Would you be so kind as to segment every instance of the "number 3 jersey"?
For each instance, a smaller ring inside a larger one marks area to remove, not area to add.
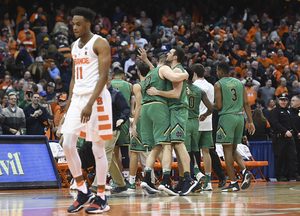
[[[97,35],[93,35],[93,37],[81,48],[78,46],[80,39],[77,39],[74,44],[72,50],[72,55],[75,66],[75,82],[73,90],[73,93],[77,95],[82,95],[89,94],[93,93],[94,90],[97,82],[99,78],[98,59],[98,56],[94,53],[93,48],[94,42],[101,37]]]
[[[244,88],[244,87],[242,83],[237,79],[232,77],[224,77],[218,81],[221,85],[222,97],[222,108],[223,109],[219,110],[219,115],[234,113],[238,113],[242,112],[244,93],[243,94]]]

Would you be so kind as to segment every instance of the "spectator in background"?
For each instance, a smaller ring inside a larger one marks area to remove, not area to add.
[[[102,16],[103,14],[102,12],[98,12],[97,14],[97,18],[94,23],[94,25],[98,25],[96,24],[101,23],[103,24],[103,27],[108,33],[111,29],[111,24],[110,20],[106,17]]]
[[[138,70],[138,63],[139,65],[141,61],[139,57],[136,57],[135,62],[136,63],[128,68],[128,73],[126,73],[127,77],[129,75],[130,79],[130,81],[134,82],[131,84],[133,84],[138,81],[136,80],[139,79],[138,72],[137,74]],[[129,72],[130,74],[128,74]]]
[[[283,94],[288,94],[288,90],[286,86],[286,79],[283,77],[282,76],[279,80],[279,85],[276,90],[275,92],[275,96],[277,96]]]
[[[29,105],[31,104],[32,100],[33,92],[31,91],[27,91],[25,94],[24,100],[20,103],[19,102],[18,107],[21,107],[19,108],[23,109]]]
[[[145,38],[143,39],[147,39],[148,37],[143,28],[140,20],[138,19],[136,20],[135,20],[134,24],[135,28],[134,30],[135,32],[139,31],[140,33],[140,37]]]
[[[3,109],[7,106],[8,102],[8,95],[4,94],[1,96],[1,106]]]
[[[11,76],[9,75],[5,75],[4,80],[4,82],[0,84],[0,90],[4,90],[2,91],[6,92],[12,89],[11,78]]]
[[[207,81],[213,85],[215,84],[216,80],[217,79],[213,76],[211,76],[211,68],[212,67],[208,66],[204,68],[204,77]]]
[[[56,95],[55,88],[55,83],[51,82],[49,82],[47,86],[47,101],[49,101],[53,99]]]
[[[130,54],[130,58],[125,62],[124,68],[124,72],[128,72],[128,68],[133,65],[135,64],[136,54],[133,50]]]
[[[243,81],[241,82],[245,85],[245,89],[251,109],[253,109],[254,106],[255,108],[255,101],[257,97],[257,92],[260,86],[260,83],[256,81],[257,82],[256,84],[254,79],[250,77],[247,77],[243,83]]]
[[[55,80],[55,91],[56,93],[69,92],[69,89],[65,86],[64,86],[61,78],[59,78]]]
[[[276,103],[275,100],[271,99],[270,101],[269,99],[269,103],[268,110],[269,112],[276,107]]]
[[[45,91],[41,91],[39,92],[40,100],[41,105],[42,104],[46,103],[47,99],[47,92]]]
[[[295,43],[295,37],[296,39],[298,29],[294,27],[291,32],[291,34],[287,37],[285,45],[285,47],[288,47],[290,45],[294,45]]]
[[[270,118],[269,120],[269,114],[268,110],[265,105],[265,101],[263,99],[259,98],[258,97],[255,101],[256,107],[257,108],[261,109],[264,116],[269,122]]]
[[[39,91],[44,91],[45,87],[46,89],[47,81],[44,79],[39,80],[39,83],[37,84]]]
[[[240,31],[240,35],[241,36],[237,37],[236,41],[238,42],[240,50],[245,51],[247,43],[245,38],[248,33],[249,32],[245,29],[243,29]]]
[[[36,45],[39,52],[41,50],[39,50],[41,45],[43,44],[45,40],[43,39],[48,38],[48,42],[51,44],[52,43],[51,40],[50,36],[48,34],[48,30],[47,26],[42,26],[40,30],[40,32],[36,37]]]
[[[21,79],[20,78],[17,82],[17,84],[15,88],[8,91],[7,93],[8,95],[12,93],[15,93],[17,97],[19,102],[22,102],[24,98],[25,92],[23,88],[24,84],[24,81]]]
[[[18,33],[24,29],[24,24],[27,20],[28,22],[27,17],[27,13],[22,13],[21,16],[21,20],[17,25],[16,31],[16,35],[18,35]]]
[[[265,69],[269,67],[273,62],[270,58],[267,57],[267,50],[262,50],[261,53],[261,58],[259,58],[258,57],[257,62],[259,62],[263,65]]]
[[[66,109],[68,102],[68,94],[66,93],[64,93],[59,96],[58,103],[60,107],[55,113],[54,115],[54,119],[53,123],[54,123],[53,131],[56,137],[56,139],[57,139],[61,138],[56,134],[60,121],[65,114],[66,113]]]
[[[0,107],[0,135],[2,135],[3,134],[2,125],[4,122],[5,118],[3,110],[1,106]]]
[[[50,61],[50,68],[49,66],[45,72],[44,70],[43,78],[45,78],[47,82],[53,82],[55,78],[55,76],[58,76],[56,75],[60,76],[60,72],[58,68],[57,69],[56,64],[53,60],[51,63]]]
[[[293,88],[292,83],[293,85],[293,82],[297,80],[297,76],[295,74],[291,73],[291,70],[289,65],[288,65],[284,67],[284,70],[282,74],[281,78],[285,78],[286,80],[286,88],[288,89],[288,93],[291,94]]]
[[[12,93],[8,95],[8,100],[9,106],[3,109],[5,120],[2,125],[3,133],[9,135],[20,135],[21,133],[21,129],[26,127],[26,122],[24,113],[22,109],[17,106],[17,98],[16,94]]]
[[[284,69],[285,66],[289,65],[289,62],[287,58],[283,56],[283,52],[282,49],[278,49],[277,53],[278,54],[274,56],[273,61],[274,64],[277,70],[281,73],[283,73]]]
[[[147,36],[150,36],[151,34],[151,28],[153,24],[152,25],[152,21],[151,18],[147,17],[146,13],[145,11],[141,11],[139,20],[141,21],[141,25],[143,28],[143,29]]]
[[[30,32],[30,39],[33,39],[31,40],[36,41],[35,33],[29,29],[30,22],[29,21],[25,21],[24,24],[24,30],[23,30],[18,33],[17,41],[20,45],[20,42],[26,40],[26,32]]]
[[[265,82],[265,86],[259,88],[258,93],[257,91],[258,97],[259,98],[263,99],[266,103],[266,106],[269,106],[269,100],[274,99],[274,97],[276,89],[273,87],[272,86],[272,81],[273,80],[269,79]]]
[[[260,82],[261,84],[261,86],[265,86],[266,82],[270,79],[272,83],[272,87],[276,89],[277,87],[277,81],[275,77],[272,73],[273,72],[271,68],[272,67],[268,67],[267,69],[266,67],[266,71],[262,77]]]
[[[291,95],[293,96],[298,95],[300,96],[300,85],[298,81],[296,79],[292,84],[293,87]]]
[[[247,134],[248,141],[268,141],[271,133],[271,129],[270,125],[268,121],[264,116],[262,110],[258,108],[256,108],[253,113],[252,116],[254,125],[256,129],[254,134],[253,135]],[[246,128],[247,130],[248,128],[248,123],[247,121]]]
[[[121,23],[121,18],[125,15],[127,14],[123,12],[119,6],[116,6],[115,11],[115,13],[113,15],[112,22],[114,23],[116,21],[119,23]]]
[[[279,36],[283,36],[284,33],[289,31],[289,26],[287,26],[287,24],[285,20],[283,18],[280,22],[279,30],[278,35]]]
[[[140,31],[136,31],[135,34],[135,44],[140,45],[143,49],[145,45],[149,43],[148,42],[145,38],[141,37],[141,33]],[[139,21],[138,19],[137,21]]]
[[[28,79],[31,78],[31,75],[29,71],[25,71],[24,76],[25,77],[21,79],[24,83],[23,87],[24,91],[26,89],[28,89]]]
[[[24,112],[26,119],[26,129],[27,127],[26,134],[29,135],[44,135],[45,133],[44,126],[44,122],[48,120],[48,115],[47,110],[43,107],[39,105],[40,100],[39,99],[39,95],[38,93],[34,93],[32,97],[32,104],[24,108]]]

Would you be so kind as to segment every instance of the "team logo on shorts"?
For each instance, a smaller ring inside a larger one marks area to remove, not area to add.
[[[135,148],[137,147],[137,143],[136,142],[132,142],[132,147]]]
[[[182,132],[181,131],[177,131],[176,133],[176,137],[182,137]]]
[[[222,139],[222,135],[220,134],[218,134],[217,137],[217,139],[220,139],[218,140]]]

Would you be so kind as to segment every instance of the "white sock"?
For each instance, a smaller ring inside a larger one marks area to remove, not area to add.
[[[234,184],[238,181],[231,181],[231,184]]]
[[[129,182],[130,184],[134,184],[136,179],[136,176],[131,176],[130,174],[129,178]]]
[[[97,196],[98,196],[103,200],[105,200],[105,193],[106,192],[102,193],[97,192]]]
[[[82,191],[83,193],[87,194],[88,190],[87,192],[87,186],[86,186],[84,181],[77,183],[78,190]]]

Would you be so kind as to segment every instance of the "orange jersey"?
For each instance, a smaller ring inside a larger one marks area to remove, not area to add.
[[[268,68],[270,64],[273,64],[273,61],[269,58],[264,58],[266,59],[260,58],[256,61],[259,62],[266,68]]]
[[[26,40],[26,35],[24,30],[23,30],[19,32],[18,37],[17,39],[21,41]],[[36,41],[35,34],[33,31],[29,30],[27,31],[29,31],[31,36],[30,39],[34,39],[32,40]]]
[[[257,99],[257,93],[254,89],[252,85],[250,88],[246,86],[245,85],[245,90],[247,94],[247,96],[249,103],[250,106],[255,104],[255,100]]]
[[[277,70],[281,72],[282,74],[284,70],[285,65],[286,66],[289,65],[289,62],[287,58],[283,56],[281,58],[277,56],[279,55],[274,55],[276,56],[272,58],[274,59],[272,59],[275,66]]]
[[[288,94],[288,92],[287,88],[280,85],[279,85],[276,90],[275,92],[275,96],[277,96],[284,93],[284,94]]]
[[[247,43],[252,43],[254,41],[255,35],[257,32],[258,31],[260,31],[260,28],[256,28],[253,26],[252,26],[247,35],[246,38]]]
[[[289,31],[289,27],[287,26],[285,26],[284,30],[280,25],[279,29],[278,36],[282,36],[284,33]]]

